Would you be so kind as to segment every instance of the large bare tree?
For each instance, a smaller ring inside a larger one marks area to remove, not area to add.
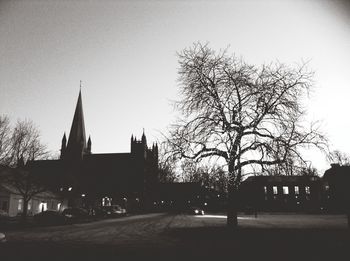
[[[246,63],[242,60],[228,54],[227,50],[216,52],[207,45],[196,43],[192,47],[185,49],[179,53],[179,76],[181,99],[176,104],[181,113],[179,120],[171,127],[169,142],[172,147],[171,152],[183,158],[187,158],[199,161],[203,159],[216,157],[222,159],[228,173],[228,195],[229,203],[227,221],[229,227],[237,227],[237,193],[243,177],[243,169],[247,173],[275,164],[283,164],[297,158],[303,160],[300,149],[313,145],[321,149],[326,145],[326,139],[313,124],[305,128],[303,102],[312,86],[312,79],[313,73],[307,70],[305,64],[294,68],[278,63],[257,67]]]

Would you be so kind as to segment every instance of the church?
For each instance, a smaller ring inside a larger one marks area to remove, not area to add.
[[[159,180],[158,175],[158,145],[154,144],[149,148],[144,131],[140,140],[132,135],[130,142],[130,153],[92,153],[92,140],[90,136],[86,141],[82,96],[80,90],[71,127],[68,139],[64,133],[61,144],[60,158],[55,160],[38,160],[30,163],[30,168],[42,178],[49,188],[68,200],[68,206],[83,207],[89,208],[97,206],[119,204],[131,210],[135,209],[147,209],[151,207],[154,197],[154,192]]]

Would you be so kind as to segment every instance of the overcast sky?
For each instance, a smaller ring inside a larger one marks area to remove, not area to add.
[[[91,135],[93,152],[130,152],[130,135],[135,134],[140,137],[144,127],[149,143],[161,139],[160,131],[165,131],[167,126],[174,120],[171,100],[177,99],[177,52],[197,41],[208,42],[215,49],[230,47],[230,51],[250,63],[258,65],[275,61],[291,64],[310,60],[309,67],[315,71],[315,87],[308,103],[309,119],[322,121],[324,130],[328,135],[333,149],[337,149],[350,154],[349,80],[350,70],[350,9],[346,1],[290,1],[286,0],[272,1],[253,0],[243,1],[82,1],[0,1],[0,113],[8,115],[14,123],[18,119],[30,118],[41,130],[43,140],[52,151],[59,151],[63,132],[69,133],[79,89],[79,81],[83,81],[82,94],[87,136]],[[323,170],[329,166],[324,158],[310,153],[310,158],[318,169]]]

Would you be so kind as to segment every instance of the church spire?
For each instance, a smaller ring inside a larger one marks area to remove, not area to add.
[[[73,120],[68,140],[67,149],[67,153],[71,154],[71,156],[81,156],[82,154],[86,149],[86,141],[85,128],[83,111],[81,90],[80,89]]]

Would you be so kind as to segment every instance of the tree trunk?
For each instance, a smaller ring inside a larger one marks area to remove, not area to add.
[[[230,185],[228,191],[228,200],[227,219],[227,225],[229,229],[236,229],[238,226],[238,214],[237,195],[238,194],[237,192],[233,185]]]

